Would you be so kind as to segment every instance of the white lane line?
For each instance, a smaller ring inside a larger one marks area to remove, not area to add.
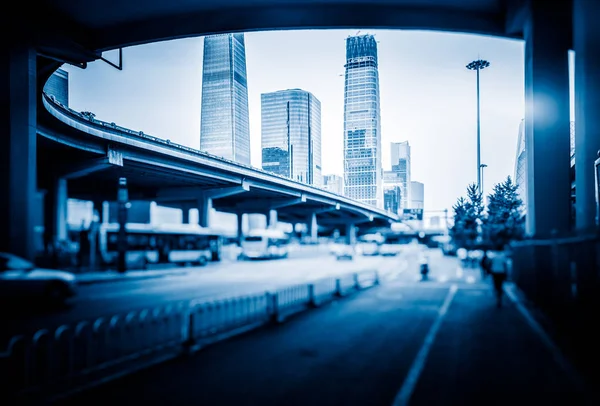
[[[582,393],[589,393],[587,390],[583,380],[565,357],[562,352],[548,335],[540,324],[535,319],[527,309],[520,301],[514,291],[506,286],[504,286],[504,291],[506,295],[514,304],[516,308],[525,320],[532,330],[536,333],[553,357],[555,361],[563,370],[570,379],[573,385]]]
[[[393,401],[392,406],[407,406],[426,363],[429,352],[433,344],[442,322],[446,315],[452,301],[458,289],[457,285],[453,284],[450,289],[441,308],[440,308],[436,319],[428,332],[420,349],[414,360],[403,384]]]

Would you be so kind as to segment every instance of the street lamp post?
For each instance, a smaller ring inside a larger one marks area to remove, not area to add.
[[[490,66],[489,62],[485,60],[478,59],[469,63],[466,67],[467,69],[476,71],[477,79],[476,83],[477,89],[477,169],[477,184],[479,193],[482,193],[481,182],[481,158],[480,143],[481,145],[480,136],[480,70]]]
[[[480,168],[481,184],[481,188],[480,193],[483,194],[484,192],[484,169],[488,167],[488,165],[486,164],[480,164]]]

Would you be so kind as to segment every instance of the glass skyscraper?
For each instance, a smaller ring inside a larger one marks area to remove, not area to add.
[[[291,89],[261,94],[262,168],[267,171],[288,177],[294,180],[317,186],[322,185],[321,158],[321,105],[319,100],[309,92],[299,89]]]
[[[383,209],[383,198],[381,152],[380,104],[378,69],[377,44],[373,35],[349,36],[346,41],[345,85],[344,96],[344,167],[345,195],[351,198]]]
[[[214,155],[226,158],[244,164],[250,164],[250,140],[246,64],[244,34],[220,34],[205,37],[204,42],[200,142],[200,149]]]
[[[391,171],[385,171],[384,176],[384,184],[400,184],[402,189],[402,198],[400,203],[401,209],[411,208],[412,191],[411,190],[411,149],[408,141],[401,142],[391,142]]]

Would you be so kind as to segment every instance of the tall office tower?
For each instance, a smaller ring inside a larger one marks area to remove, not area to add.
[[[526,183],[527,179],[527,159],[526,154],[525,131],[525,125],[524,120],[521,120],[519,127],[516,156],[515,161],[515,168],[514,181],[518,187],[517,191],[520,199],[524,202],[523,208],[525,208],[527,199]]]
[[[411,181],[410,192],[411,190],[411,200],[410,209],[424,209],[424,184],[420,182],[415,181]]]
[[[377,44],[373,35],[349,36],[346,41],[345,85],[344,96],[344,168],[345,196],[383,209],[383,187],[381,156],[381,137],[379,83],[378,70]]]
[[[411,202],[411,149],[408,141],[402,142],[391,142],[391,171],[385,171],[384,178],[384,182],[387,184],[393,184],[398,183],[401,185],[403,193],[401,203],[400,205],[402,209],[410,208]]]
[[[323,189],[332,193],[338,194],[343,196],[344,192],[344,180],[343,176],[332,174],[330,175],[325,175],[323,178]]]
[[[262,167],[265,170],[305,183],[317,186],[322,185],[321,162],[321,105],[319,100],[309,92],[299,89],[291,89],[261,94]]]
[[[69,103],[69,87],[68,72],[60,68],[53,73],[47,81],[44,87],[44,91],[49,95],[54,96],[55,100],[56,100],[64,106],[68,107]]]
[[[250,142],[248,98],[244,34],[220,34],[205,37],[204,42],[202,89],[200,144],[200,149],[209,153],[244,164],[250,165]]]

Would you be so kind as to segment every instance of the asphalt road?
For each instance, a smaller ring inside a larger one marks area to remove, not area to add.
[[[0,340],[4,345],[13,336],[19,334],[31,334],[40,329],[53,329],[63,324],[73,324],[79,321],[145,308],[162,305],[168,302],[192,299],[208,300],[270,290],[283,286],[315,280],[328,276],[374,269],[385,271],[392,268],[397,269],[406,266],[409,255],[401,257],[357,257],[352,261],[337,261],[332,255],[298,253],[288,259],[263,261],[222,262],[205,267],[185,268],[189,271],[186,275],[168,276],[162,278],[133,281],[123,281],[80,286],[78,294],[64,309],[50,309],[34,305],[25,309],[4,309],[3,320],[3,328],[0,334]]]
[[[479,278],[479,271],[461,269],[454,258],[443,257],[437,252],[431,252],[431,278],[420,282],[414,255],[405,255],[406,266],[391,266],[381,286],[299,315],[280,325],[266,327],[206,348],[192,356],[160,365],[82,393],[60,403],[65,405],[131,403],[142,402],[147,405],[337,405],[401,406],[408,405],[498,405],[515,404],[580,405],[586,404],[572,382],[572,376],[561,368],[556,356],[512,302],[497,310],[490,285]]]

